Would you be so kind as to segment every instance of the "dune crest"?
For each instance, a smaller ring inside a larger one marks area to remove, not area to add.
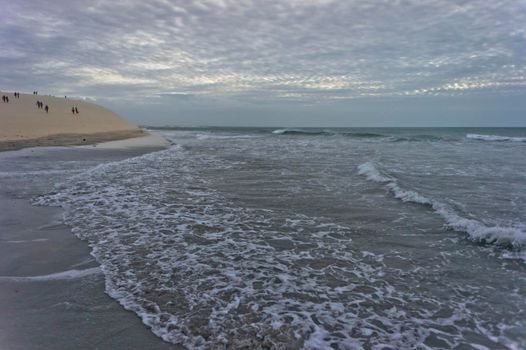
[[[95,104],[73,99],[31,94],[20,94],[17,99],[12,92],[0,92],[0,95],[9,97],[9,102],[0,102],[0,150],[18,149],[27,147],[90,144],[106,141],[130,138],[143,135],[144,131],[108,109]],[[49,108],[48,114],[43,108],[37,108],[37,101],[41,101],[45,108],[46,104]],[[78,114],[71,112],[75,106],[78,110]]]

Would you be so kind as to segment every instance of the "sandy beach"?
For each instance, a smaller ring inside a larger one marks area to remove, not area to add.
[[[109,110],[95,104],[70,98],[23,94],[17,99],[12,92],[4,92],[0,91],[0,95],[9,96],[9,103],[0,102],[0,151],[40,146],[74,145],[91,144],[113,140],[133,138],[144,134],[141,129]],[[43,108],[37,108],[37,101],[43,102]],[[78,114],[72,112],[72,108],[77,108]],[[46,106],[50,107],[47,114],[44,108]]]
[[[151,333],[134,313],[125,310],[113,299],[104,293],[105,283],[104,276],[90,252],[88,244],[75,237],[68,226],[62,223],[62,209],[34,206],[30,202],[31,198],[52,190],[54,184],[65,178],[50,169],[50,164],[77,164],[80,159],[94,165],[125,159],[165,148],[170,144],[160,136],[146,133],[107,109],[88,103],[45,96],[22,95],[18,100],[10,95],[10,103],[0,104],[0,151],[0,177],[0,284],[0,348],[8,350],[25,349],[176,349],[174,345],[166,343]],[[36,108],[37,99],[52,107],[48,114]],[[70,112],[72,104],[78,107],[80,113],[76,117]],[[88,143],[92,145],[67,147],[58,145],[79,145]],[[95,144],[101,140],[124,140]],[[60,147],[24,147],[51,145]]]

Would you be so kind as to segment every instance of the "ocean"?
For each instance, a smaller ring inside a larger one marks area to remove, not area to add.
[[[169,149],[123,160],[95,165],[90,161],[49,165],[46,170],[62,174],[51,192],[35,197],[32,204],[64,207],[64,219],[76,236],[87,241],[104,274],[107,293],[127,309],[136,313],[150,330],[164,340],[191,348],[214,349],[483,349],[526,349],[526,128],[333,128],[165,128],[152,129],[174,143]]]

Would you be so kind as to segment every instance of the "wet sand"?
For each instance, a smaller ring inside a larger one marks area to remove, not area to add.
[[[162,149],[167,142],[155,136],[84,147],[60,147],[34,148],[0,153],[0,249],[0,348],[8,350],[29,349],[179,349],[180,347],[166,343],[149,331],[134,313],[124,310],[119,304],[104,293],[104,277],[90,253],[88,245],[74,236],[69,227],[63,224],[61,218],[61,208],[31,206],[30,198],[51,190],[54,183],[68,175],[46,172],[41,166],[55,162],[91,159],[94,164],[123,159]],[[38,181],[32,181],[30,177],[16,175],[33,169],[38,173]]]

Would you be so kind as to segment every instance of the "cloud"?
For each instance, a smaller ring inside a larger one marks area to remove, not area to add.
[[[133,98],[138,94],[154,97],[171,95],[173,91],[183,91],[189,95],[236,99],[264,103],[287,100],[307,103],[368,97],[476,93],[482,89],[498,92],[524,91],[526,63],[526,7],[522,2],[501,0],[491,2],[434,0],[403,1],[257,0],[147,1],[95,1],[87,3],[79,0],[6,2],[0,15],[0,84],[30,91],[36,86],[41,90],[49,89],[58,94],[70,93],[97,98],[111,93],[116,98]]]

